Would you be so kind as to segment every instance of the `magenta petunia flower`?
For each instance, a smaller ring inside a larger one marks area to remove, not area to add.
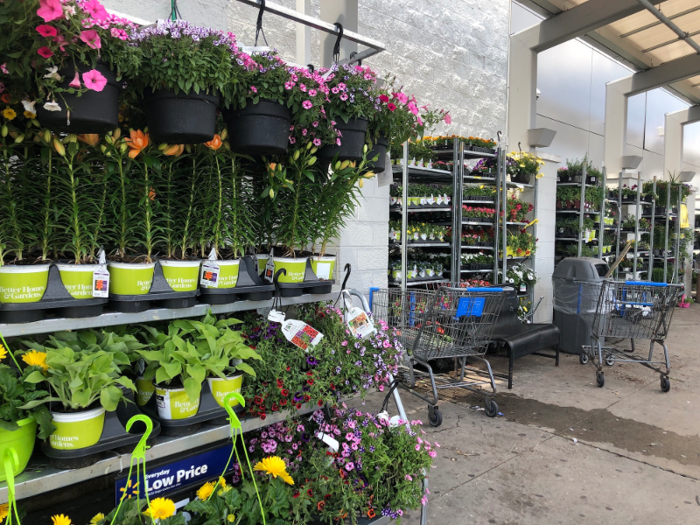
[[[94,69],[82,74],[82,79],[84,84],[86,88],[99,92],[103,90],[107,83],[107,79],[97,70]]]
[[[408,96],[405,94],[400,92],[398,93],[394,93],[393,96],[402,104],[406,104],[408,100]]]
[[[43,24],[36,27],[36,31],[43,37],[55,37],[58,33],[56,28],[47,24]]]
[[[80,33],[80,40],[87,44],[91,49],[97,49],[101,48],[101,42],[100,38],[98,34],[95,30],[85,30]]]
[[[307,110],[312,108],[313,105],[311,101],[305,100],[302,104],[303,108]]]
[[[385,103],[389,102],[389,97],[387,95],[383,94],[379,96],[379,98],[381,102]]]
[[[9,74],[9,71],[7,67],[7,63],[6,62],[2,64],[0,64],[0,72],[2,72],[4,74]]]
[[[41,46],[37,51],[38,54],[44,58],[47,59],[53,56],[54,54],[52,50],[46,46]]]
[[[450,117],[449,113],[446,113],[443,120],[447,124],[451,124],[452,122],[451,115]]]
[[[80,83],[79,72],[76,71],[74,78],[70,83],[69,86],[73,88],[80,88],[81,84]]]
[[[63,11],[62,6],[59,0],[40,0],[40,7],[37,11],[38,16],[39,16],[46,22],[51,21],[63,16]]]
[[[392,112],[396,110],[396,105],[392,103],[388,103],[387,106],[388,109]]]
[[[106,20],[110,16],[102,4],[97,0],[89,0],[81,4],[81,8],[90,15],[90,17],[101,22]]]
[[[251,86],[250,89],[253,93],[257,93],[258,90],[257,89],[255,86]]]
[[[321,146],[321,140],[317,138],[316,137],[313,141],[314,146],[319,147]]]

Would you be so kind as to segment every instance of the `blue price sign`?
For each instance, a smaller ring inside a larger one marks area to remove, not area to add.
[[[464,316],[470,316],[481,317],[485,303],[485,297],[461,297],[459,300],[455,317],[460,318]]]
[[[222,474],[231,453],[232,444],[227,445],[182,459],[169,464],[153,468],[148,468],[145,481],[142,476],[136,481],[136,474],[132,472],[132,478],[123,478],[115,481],[115,498],[117,506],[125,490],[132,497],[145,497],[145,490],[148,490],[149,497],[153,498],[190,485],[197,484]],[[228,470],[232,470],[233,461]]]

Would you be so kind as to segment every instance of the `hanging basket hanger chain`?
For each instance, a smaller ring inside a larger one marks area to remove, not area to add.
[[[265,9],[265,0],[260,0],[260,7],[256,24],[256,28],[255,41],[254,46],[257,47],[259,37],[261,34],[266,46],[269,46],[264,33],[263,26],[263,16]]]
[[[340,53],[340,44],[343,37],[343,25],[337,21],[334,25],[335,25],[338,30],[338,36],[333,49],[333,58],[336,65],[339,61]]]

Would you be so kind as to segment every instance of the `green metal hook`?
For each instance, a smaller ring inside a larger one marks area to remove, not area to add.
[[[144,415],[141,414],[131,417],[125,427],[128,433],[135,422],[141,421],[146,425],[146,429],[141,438],[135,447],[132,453],[132,458],[136,458],[145,460],[145,454],[148,447],[147,442],[153,430],[153,423],[151,419]]]
[[[12,525],[12,516],[13,510],[16,518],[17,525],[20,523],[16,502],[15,491],[14,470],[19,468],[19,459],[16,450],[12,447],[7,447],[3,455],[3,463],[8,491],[8,506],[7,525]]]
[[[224,408],[227,412],[229,416],[229,420],[232,428],[242,429],[241,423],[238,417],[229,403],[234,399],[238,400],[241,406],[245,407],[245,401],[243,397],[240,393],[232,392],[225,396],[224,401]]]

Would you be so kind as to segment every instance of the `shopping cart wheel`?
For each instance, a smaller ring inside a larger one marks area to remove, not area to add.
[[[485,412],[488,417],[495,417],[498,413],[498,406],[494,399],[486,397],[485,402]]]
[[[441,412],[437,406],[430,405],[428,406],[429,416],[429,422],[431,426],[435,427],[439,427],[442,423],[443,420]]]
[[[579,354],[579,360],[580,364],[584,365],[588,363],[589,359],[589,357],[587,353],[583,352]]]
[[[661,385],[661,389],[663,393],[669,392],[671,387],[670,380],[668,377],[669,376],[661,375],[660,381]]]
[[[602,372],[597,372],[596,374],[596,378],[597,386],[599,387],[603,387],[605,382],[604,377],[604,373]]]
[[[611,355],[607,355],[605,358],[605,362],[607,366],[613,366],[615,362],[615,361],[614,357]]]

